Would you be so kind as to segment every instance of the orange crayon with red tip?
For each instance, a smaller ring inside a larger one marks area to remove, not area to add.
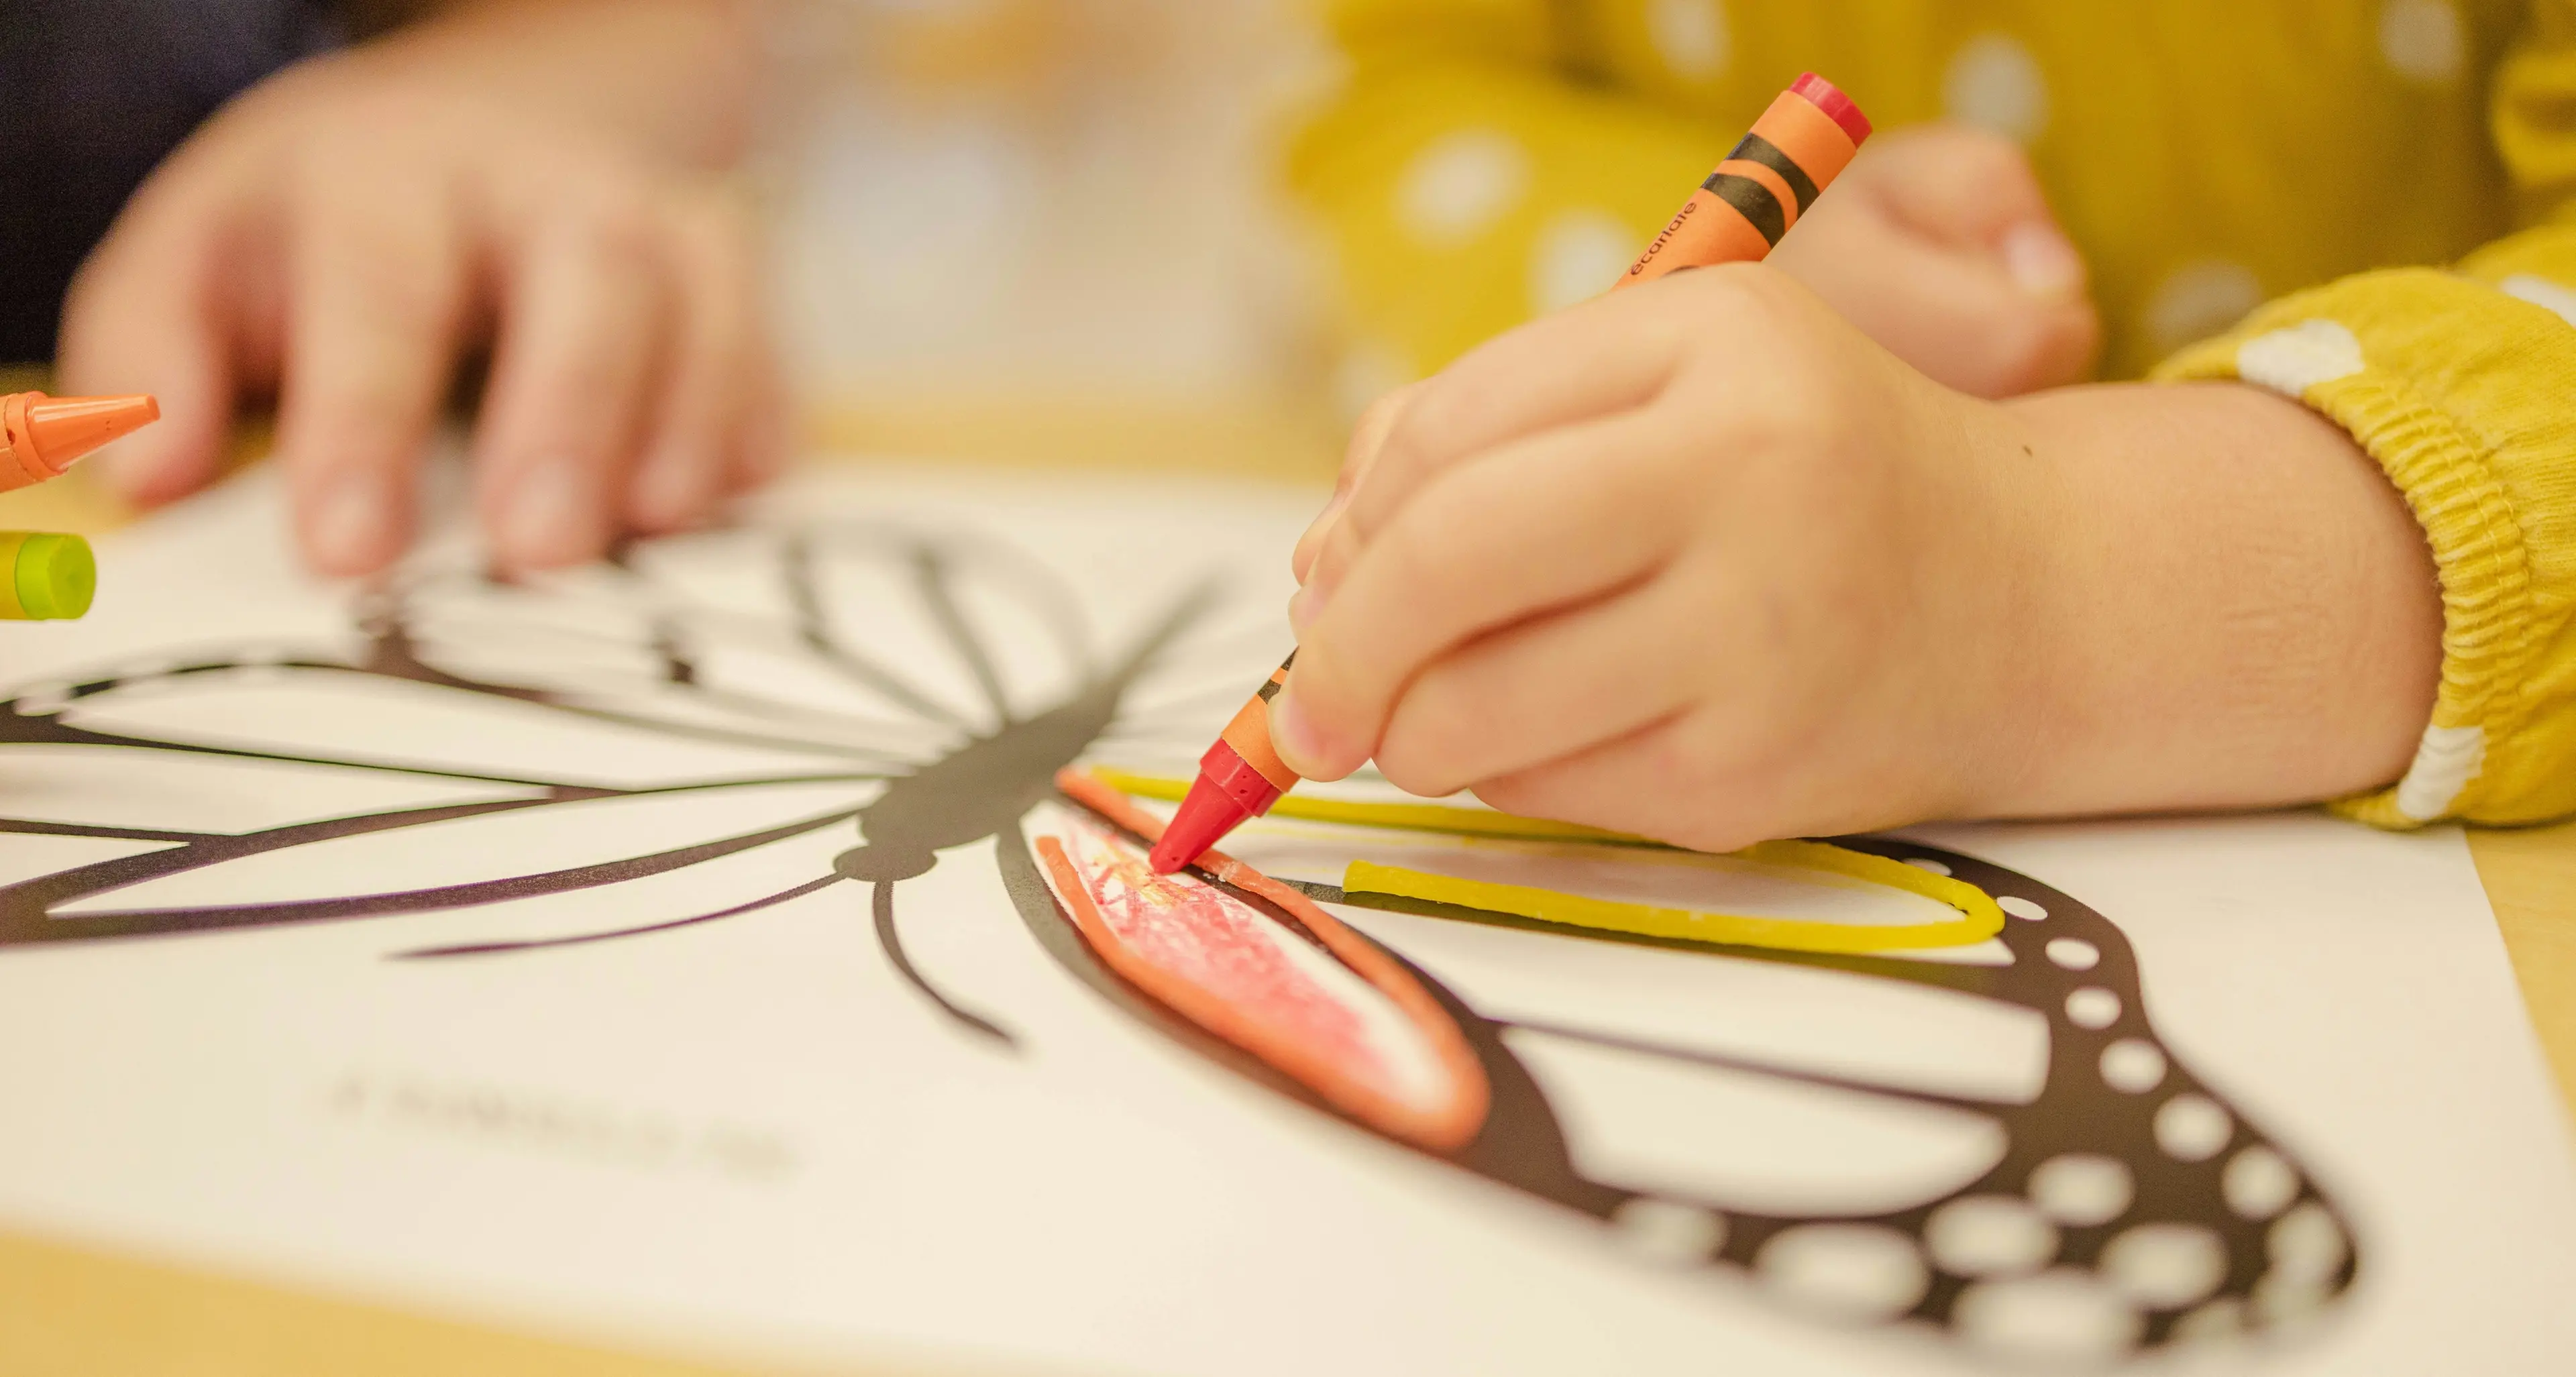
[[[1761,260],[1845,169],[1873,128],[1851,99],[1825,79],[1808,72],[1777,99],[1615,284],[1613,290],[1692,268]],[[1171,873],[1188,864],[1244,822],[1262,815],[1300,779],[1281,762],[1269,738],[1267,703],[1279,691],[1295,658],[1293,653],[1235,716],[1201,761],[1200,773],[1149,856],[1156,873]]]
[[[60,477],[75,462],[120,437],[159,419],[158,401],[149,395],[55,398],[39,391],[0,396],[0,492],[26,487]]]
[[[1170,874],[1192,861],[1243,822],[1262,815],[1301,779],[1279,759],[1271,741],[1267,720],[1267,703],[1282,687],[1295,657],[1293,652],[1236,714],[1201,760],[1199,774],[1148,859],[1155,873]]]

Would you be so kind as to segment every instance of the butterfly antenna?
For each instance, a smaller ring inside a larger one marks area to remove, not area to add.
[[[905,952],[895,920],[892,883],[880,880],[873,884],[873,905],[875,929],[883,951],[899,976],[955,1021],[1016,1051],[1018,1047],[1017,1039],[1005,1029],[957,1004],[931,985],[912,964]]]

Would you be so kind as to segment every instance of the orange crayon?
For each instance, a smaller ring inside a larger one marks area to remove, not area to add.
[[[1614,290],[1690,268],[1761,260],[1844,170],[1872,131],[1870,123],[1853,102],[1831,83],[1809,72],[1780,95],[1616,284]],[[1235,716],[1202,759],[1200,772],[1150,856],[1151,868],[1167,874],[1184,867],[1246,820],[1263,815],[1299,778],[1280,761],[1268,736],[1267,704],[1284,683],[1294,653]]]
[[[1236,714],[1201,760],[1199,774],[1150,855],[1150,865],[1157,874],[1169,874],[1186,865],[1243,822],[1262,815],[1300,779],[1277,756],[1267,726],[1267,703],[1282,687],[1295,657],[1293,652]]]
[[[1624,287],[1689,268],[1762,259],[1852,160],[1872,130],[1868,120],[1839,88],[1809,72],[1777,99],[1613,287]]]
[[[76,461],[112,441],[159,418],[158,400],[148,395],[69,398],[53,398],[40,391],[0,396],[0,492],[57,479]]]

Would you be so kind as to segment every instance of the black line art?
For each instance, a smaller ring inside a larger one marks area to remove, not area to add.
[[[417,925],[395,927],[387,957],[457,965],[552,953],[742,919],[850,882],[853,912],[931,1019],[1004,1056],[1024,1049],[1006,1010],[978,1008],[937,985],[906,952],[901,888],[955,850],[990,840],[1017,919],[1054,962],[1128,1018],[1359,1131],[1367,1131],[1117,977],[1090,951],[1039,875],[1023,820],[1057,795],[1054,772],[1121,738],[1185,750],[1168,710],[1226,712],[1243,683],[1188,650],[1243,639],[1214,626],[1212,590],[1182,589],[1107,655],[1094,653],[1081,598],[1040,559],[993,540],[878,523],[716,533],[640,547],[560,585],[505,587],[467,569],[413,571],[361,598],[352,615],[356,654],[216,651],[20,689],[0,705],[0,752],[35,746],[126,759],[213,759],[490,790],[493,797],[327,817],[237,833],[0,817],[0,832],[130,843],[137,849],[0,886],[0,948],[153,938],[457,911],[498,901],[591,891],[850,829],[828,867],[700,911],[574,932],[423,944]],[[2350,1220],[2294,1152],[2158,1038],[2130,943],[2113,921],[2069,895],[1977,858],[1893,839],[1860,836],[1839,845],[1945,870],[2004,904],[2009,964],[1980,965],[1699,945],[1564,928],[1515,916],[1302,886],[1318,900],[1520,928],[1560,941],[1637,943],[1685,960],[1793,963],[1850,980],[1926,986],[2034,1012],[2046,1020],[2049,1065],[2038,1097],[2014,1104],[1696,1051],[1612,1031],[1484,1015],[1403,950],[1379,944],[1423,981],[1474,1047],[1494,1093],[1480,1136],[1443,1161],[1587,1217],[1662,1261],[1703,1268],[1853,1324],[1930,1326],[1973,1349],[2099,1361],[2290,1326],[2328,1312],[2356,1281],[2362,1254]],[[1897,1209],[1772,1215],[1589,1177],[1576,1167],[1559,1114],[1509,1040],[1537,1034],[1828,1095],[1890,1100],[1979,1116],[2003,1130],[2003,1157],[1972,1182]],[[607,801],[733,797],[783,785],[847,791],[845,802],[638,855],[465,883],[348,896],[170,907],[114,906],[121,890],[307,846]],[[115,708],[253,680],[315,689],[405,685],[559,720],[776,758],[769,771],[649,786],[458,765],[407,751],[390,728],[380,750],[326,752],[115,724]],[[1045,626],[1064,687],[1048,707],[1014,711],[1036,691],[979,616],[969,584]],[[1802,1280],[1806,1256],[1858,1258],[1894,1281],[1858,1301]],[[656,561],[659,546],[737,576],[750,595],[713,601]],[[805,670],[852,698],[834,707],[732,666],[735,656]],[[946,664],[890,656],[870,629],[900,615]]]

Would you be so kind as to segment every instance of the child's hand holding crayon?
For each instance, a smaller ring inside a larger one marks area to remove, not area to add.
[[[1340,497],[1298,549],[1300,652],[1270,715],[1277,751],[1301,776],[1338,779],[1372,757],[1390,781],[1427,796],[1469,788],[1492,805],[1715,849],[1941,817],[2256,805],[2329,796],[2381,784],[2403,772],[2430,707],[2440,658],[2441,609],[2424,537],[2395,491],[2343,433],[2292,402],[2240,385],[2088,387],[1993,403],[1944,387],[1881,348],[1774,267],[1735,265],[1685,273],[1524,326],[1382,404],[1355,437]]]
[[[622,531],[688,525],[777,462],[768,359],[747,227],[713,176],[744,138],[752,60],[748,17],[723,0],[557,0],[543,4],[471,4],[375,43],[290,68],[236,100],[158,168],[84,267],[66,306],[59,368],[69,389],[156,392],[169,418],[110,457],[110,474],[131,497],[149,504],[189,493],[216,474],[237,395],[278,396],[278,442],[307,556],[326,573],[368,573],[397,556],[412,533],[416,469],[462,361],[488,346],[493,365],[474,439],[475,498],[500,563],[519,569],[590,560]]]

